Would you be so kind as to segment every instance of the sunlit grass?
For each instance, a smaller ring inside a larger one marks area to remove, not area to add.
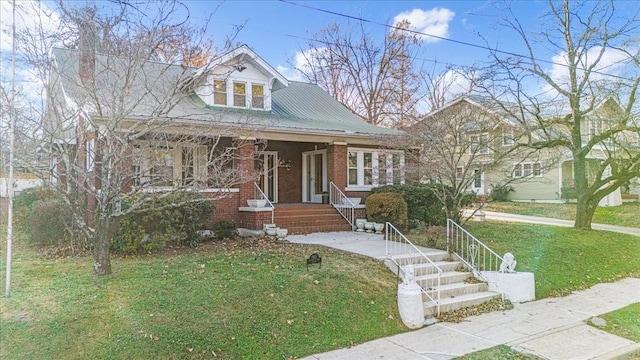
[[[532,355],[520,353],[512,349],[505,345],[501,345],[494,347],[479,351],[455,358],[453,359],[460,360],[535,360],[540,358]]]
[[[2,300],[0,343],[12,345],[0,347],[0,359],[168,358],[277,359],[303,356],[346,346],[405,331],[397,313],[395,276],[379,261],[317,246],[265,242],[241,247],[205,246],[191,253],[113,259],[114,276],[98,278],[91,276],[91,260],[86,258],[46,260],[23,248],[16,252],[12,298]],[[323,255],[323,266],[306,270],[304,259],[315,250]]]
[[[487,204],[485,210],[490,211],[501,212],[524,215],[548,217],[560,219],[571,220],[575,220],[576,204],[552,204],[532,202],[492,202]],[[598,207],[594,214],[593,223],[597,223],[633,227],[640,227],[640,202],[632,202],[630,203],[624,203],[620,206],[604,207]]]

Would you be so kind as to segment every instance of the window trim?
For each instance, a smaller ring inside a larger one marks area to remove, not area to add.
[[[521,178],[536,178],[543,177],[544,172],[543,171],[543,167],[541,162],[537,161],[533,161],[529,162],[525,162],[515,163],[512,172],[512,178],[516,179]],[[526,173],[525,166],[529,166],[529,174]],[[536,164],[538,168],[537,171],[539,172],[536,176]]]
[[[363,148],[347,148],[347,161],[346,165],[347,184],[346,191],[368,191],[376,187],[391,184],[393,184],[396,177],[394,173],[397,171],[393,165],[393,155],[400,155],[399,162],[399,170],[400,184],[405,184],[405,155],[403,151],[399,150],[386,150]],[[366,184],[365,180],[364,153],[372,153],[371,184]],[[386,172],[385,170],[386,178],[382,184],[378,172],[381,156],[385,156]],[[349,159],[352,153],[356,153],[356,168],[350,167]],[[350,171],[356,169],[356,183],[351,183]]]

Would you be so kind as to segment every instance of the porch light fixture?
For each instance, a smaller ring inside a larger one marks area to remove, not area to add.
[[[279,166],[280,167],[284,167],[288,172],[291,168],[291,160],[281,160]]]

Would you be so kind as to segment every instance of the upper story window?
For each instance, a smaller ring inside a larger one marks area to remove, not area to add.
[[[227,82],[224,80],[214,80],[214,105],[227,105]]]
[[[238,82],[234,82],[233,85],[233,106],[240,107],[246,107],[246,83]]]
[[[502,134],[502,146],[513,146],[514,144],[514,134],[513,129],[503,129]]]
[[[470,135],[471,146],[470,147],[470,154],[490,154],[489,139],[489,134],[485,133],[480,134],[474,134]]]
[[[252,84],[251,88],[252,90],[251,94],[252,96],[251,107],[253,108],[264,109],[264,85],[260,84]]]

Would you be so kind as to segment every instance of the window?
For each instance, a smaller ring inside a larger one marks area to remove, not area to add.
[[[530,177],[542,177],[542,170],[540,162],[528,162],[524,163],[515,164],[513,172],[513,178]]]
[[[358,185],[358,159],[357,161],[358,153],[356,152],[349,152],[348,157],[348,184],[351,185]]]
[[[166,187],[173,186],[174,173],[173,172],[173,149],[163,146],[158,147],[154,147],[150,149],[151,153],[148,175],[153,186]]]
[[[502,146],[513,146],[514,144],[514,134],[513,129],[503,129],[502,136]]]
[[[225,80],[214,80],[214,105],[227,105],[227,84]]]
[[[463,178],[464,171],[464,167],[460,166],[456,167],[456,172],[455,174],[456,180],[462,180]]]
[[[87,141],[86,142],[86,171],[93,171],[95,166],[95,139],[91,139]]]
[[[204,184],[207,179],[207,146],[186,147],[183,147],[181,153],[181,181],[182,185],[191,185]]]
[[[234,82],[233,85],[233,105],[237,107],[246,107],[246,83]]]
[[[404,183],[404,154],[398,151],[392,152],[381,152],[369,150],[350,149],[348,153],[348,158],[347,173],[349,186],[370,188],[378,185],[395,184],[400,184]]]
[[[482,173],[479,169],[475,169],[474,171],[473,178],[473,188],[481,188],[483,184],[482,183]]]
[[[471,154],[489,154],[490,151],[489,146],[489,134],[473,134],[475,135],[470,135],[470,139],[471,143],[470,150]]]
[[[251,107],[253,108],[264,109],[264,85],[258,84],[252,84],[251,89],[252,87],[252,96]]]

